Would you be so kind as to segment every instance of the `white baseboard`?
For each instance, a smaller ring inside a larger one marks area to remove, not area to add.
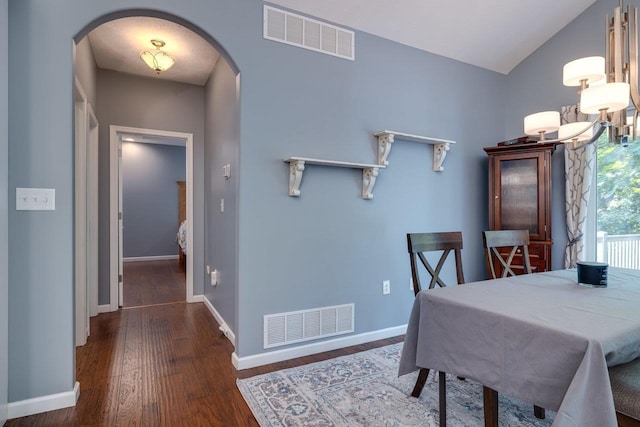
[[[123,258],[123,262],[128,262],[151,261],[174,260],[178,260],[178,255],[163,255],[161,256],[155,256],[133,257],[129,257]]]
[[[209,310],[215,319],[220,325],[219,329],[235,347],[235,335],[226,323],[222,317],[217,311],[211,302],[203,294],[203,301],[205,305]]]
[[[12,419],[65,408],[75,406],[80,394],[80,386],[79,382],[75,382],[73,390],[45,396],[8,403],[7,407],[8,411],[8,418]]]
[[[192,295],[187,302],[192,303],[204,302],[205,298],[204,295]]]
[[[111,306],[110,304],[106,304],[104,305],[99,305],[98,308],[98,313],[105,313],[110,312],[112,311]]]
[[[280,350],[242,357],[238,357],[235,352],[232,355],[232,364],[238,370],[242,370],[300,357],[338,349],[402,335],[406,333],[407,324],[400,326],[349,336],[334,339]]]
[[[347,336],[325,341],[310,344],[243,357],[238,357],[235,352],[232,355],[232,364],[237,370],[241,370],[269,364],[342,348],[394,337],[405,334],[407,326],[406,324],[395,327],[354,335]],[[220,329],[235,347],[235,336],[221,316],[206,296],[204,296],[204,303],[218,323],[221,325]]]

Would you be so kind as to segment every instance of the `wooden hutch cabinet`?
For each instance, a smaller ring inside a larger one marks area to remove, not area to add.
[[[551,249],[552,245],[551,230],[551,202],[552,190],[551,157],[556,147],[555,143],[530,143],[516,145],[488,147],[484,148],[489,158],[488,168],[489,172],[489,230],[528,229],[530,234],[530,260],[533,272],[551,271]]]

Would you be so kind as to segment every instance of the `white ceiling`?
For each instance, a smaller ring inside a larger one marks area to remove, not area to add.
[[[270,2],[316,17],[402,43],[417,48],[497,72],[506,74],[597,0],[385,0],[270,0]],[[357,39],[356,35],[356,59],[357,55]]]
[[[126,73],[199,85],[205,84],[214,66],[219,54],[210,43],[188,29],[172,22],[160,19],[148,17],[131,17],[114,20],[101,25],[92,31],[88,35],[96,63],[99,68],[108,69]],[[144,50],[153,49],[150,39],[158,39],[167,43],[162,49],[176,58],[175,66],[157,76],[141,59],[139,54]]]
[[[459,0],[455,2],[448,0],[269,0],[274,4],[340,25],[369,33],[420,49],[500,73],[507,74],[524,59],[597,0]],[[98,67],[133,74],[200,85],[205,85],[219,55],[209,43],[193,32],[175,23],[151,17],[130,17],[108,22],[93,30],[88,36]],[[161,39],[167,44],[163,49],[176,58],[176,63],[171,69],[156,76],[155,72],[146,66],[139,57],[140,51],[151,48],[150,39]]]

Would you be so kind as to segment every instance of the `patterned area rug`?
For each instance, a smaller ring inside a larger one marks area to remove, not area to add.
[[[438,409],[437,375],[431,374],[419,400],[410,396],[418,373],[397,377],[402,342],[400,343],[351,355],[258,376],[237,381],[238,387],[259,423],[262,427],[289,426],[437,426],[439,418]],[[447,421],[449,426],[483,426],[482,386],[470,380],[462,381],[453,376],[447,376]],[[547,410],[547,419],[537,420],[533,414],[533,405],[500,395],[499,406],[500,426],[551,426],[554,413]]]

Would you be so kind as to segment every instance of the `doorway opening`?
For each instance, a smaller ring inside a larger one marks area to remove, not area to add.
[[[110,131],[110,261],[110,300],[114,311],[121,307],[135,305],[135,301],[125,301],[125,271],[123,263],[125,258],[123,227],[124,222],[123,203],[123,156],[124,148],[129,148],[128,152],[133,156],[135,149],[141,149],[137,144],[147,143],[174,146],[186,146],[186,158],[185,215],[186,245],[185,257],[186,289],[185,301],[194,303],[193,286],[193,257],[187,254],[193,254],[193,239],[187,238],[193,234],[193,134],[111,125]],[[172,271],[171,265],[157,258],[151,260],[146,257],[129,257],[139,259],[130,261],[143,262],[156,261],[152,264],[133,266],[127,269],[133,275],[146,271],[150,274],[160,274],[158,268]],[[180,203],[179,197],[175,197],[175,212],[179,217]],[[177,235],[182,221],[175,221],[175,234]],[[127,293],[130,299],[135,297],[136,290]],[[178,184],[176,182],[175,193],[179,194]],[[177,238],[175,247],[177,252],[179,247]],[[147,280],[139,277],[137,283]],[[176,260],[174,267],[178,265],[180,261]],[[157,270],[147,270],[155,267]],[[179,278],[179,274],[172,277]]]

